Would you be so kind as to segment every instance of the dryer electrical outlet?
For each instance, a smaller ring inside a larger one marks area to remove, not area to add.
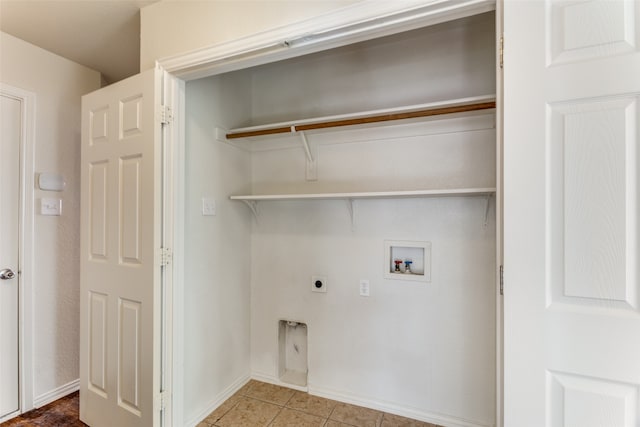
[[[311,279],[311,289],[313,292],[326,293],[327,291],[327,277],[325,276],[312,276]]]

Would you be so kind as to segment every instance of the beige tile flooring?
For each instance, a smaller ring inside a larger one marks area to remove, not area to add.
[[[310,395],[306,393],[262,382],[251,380],[213,412],[196,427],[256,427],[261,426],[280,427],[285,426],[300,427],[440,427],[435,425],[398,416],[370,409],[334,401]]]

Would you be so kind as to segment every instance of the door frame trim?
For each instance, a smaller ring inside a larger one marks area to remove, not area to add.
[[[183,347],[182,318],[176,318],[185,314],[180,307],[184,304],[183,279],[183,257],[175,254],[184,254],[184,176],[185,140],[184,121],[177,118],[162,129],[163,159],[163,225],[163,246],[172,250],[172,260],[166,267],[164,274],[164,303],[162,315],[163,328],[161,392],[166,393],[168,399],[165,403],[162,414],[164,426],[183,426],[183,399],[184,393],[183,382]],[[164,70],[158,65],[163,77],[162,104],[181,114],[185,112],[185,82]]]
[[[19,183],[20,187],[19,261],[18,265],[19,281],[19,306],[18,310],[19,346],[19,412],[8,417],[7,419],[30,410],[34,408],[33,381],[33,289],[32,284],[35,212],[34,211],[34,166],[35,114],[36,97],[35,93],[0,82],[0,93],[5,96],[19,100],[21,104],[21,108],[20,169]]]

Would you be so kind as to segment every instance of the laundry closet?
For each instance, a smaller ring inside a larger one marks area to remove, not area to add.
[[[251,377],[331,398],[447,425],[488,426],[496,423],[496,334],[497,250],[496,207],[497,169],[495,12],[489,12],[336,48],[187,82],[185,127],[184,322],[184,413],[191,414],[205,406],[206,389],[229,387]]]

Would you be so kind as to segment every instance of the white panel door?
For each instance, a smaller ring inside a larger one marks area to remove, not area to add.
[[[504,62],[504,249],[505,283],[504,397],[506,426],[593,427],[640,427],[640,164],[640,3],[636,1],[544,1],[505,1],[504,8],[505,57]]]
[[[20,155],[22,120],[22,100],[1,94],[0,99],[0,419],[19,410],[19,344],[18,339],[19,287],[18,283],[20,190]]]
[[[161,125],[158,118],[161,84],[160,71],[150,70],[87,95],[82,100],[81,229],[81,282],[80,419],[93,427],[159,426],[159,410],[156,399],[160,389],[160,282],[161,269],[155,258],[161,240]]]

